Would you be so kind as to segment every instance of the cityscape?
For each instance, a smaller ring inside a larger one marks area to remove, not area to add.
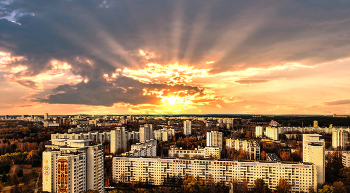
[[[350,193],[350,1],[334,1],[206,0],[45,0],[0,0],[0,192],[9,193],[207,193]]]

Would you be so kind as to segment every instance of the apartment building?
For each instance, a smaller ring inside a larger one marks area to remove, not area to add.
[[[86,133],[65,133],[61,134],[59,133],[55,134],[51,134],[51,139],[82,139],[80,140],[86,139],[90,139],[95,142],[101,142],[101,143],[106,140],[107,141],[109,141],[111,137],[110,132],[88,132]]]
[[[142,126],[139,129],[140,141],[141,143],[146,141],[147,140],[154,139],[154,134],[153,129],[151,124],[146,124]]]
[[[348,141],[348,134],[349,134],[346,130],[340,129],[333,131],[332,134],[332,144],[333,148],[337,148],[344,149],[347,147]]]
[[[266,136],[271,139],[275,140],[279,140],[279,129],[276,127],[266,127]]]
[[[127,150],[127,135],[124,127],[118,127],[114,130],[111,130],[110,133],[111,138],[110,143],[110,153],[114,153],[118,151],[118,149],[123,149],[124,151]]]
[[[255,131],[255,137],[258,138],[262,138],[263,136],[263,126],[256,126]]]
[[[315,165],[317,169],[317,183],[322,184],[325,182],[325,144],[324,139],[318,139],[322,136],[318,134],[303,134],[303,162],[307,162],[315,164]]]
[[[42,169],[43,183],[42,181],[43,191],[63,193],[78,193],[86,191],[90,189],[97,190],[101,193],[104,192],[103,159],[103,149],[101,144],[95,145],[89,145],[90,139],[52,139],[52,145],[46,145],[47,150],[43,152]]]
[[[134,158],[114,157],[112,162],[113,180],[116,182],[133,182],[135,181],[148,182],[155,185],[161,185],[167,176],[176,176],[183,177],[187,174],[200,177],[205,180],[211,178],[216,182],[224,182],[227,184],[233,180],[243,181],[244,179],[247,180],[249,188],[254,188],[254,179],[262,178],[271,190],[275,190],[280,178],[286,179],[291,186],[290,191],[293,192],[301,192],[299,191],[309,192],[309,188],[316,190],[317,184],[316,166],[314,164],[306,163],[285,163],[263,162],[245,162],[234,160],[212,160],[190,159],[172,159],[150,158]]]
[[[191,121],[190,120],[186,120],[186,122],[185,120],[183,124],[184,126],[184,133],[183,131],[184,135],[191,135]]]
[[[346,151],[348,152],[344,152],[342,155],[342,162],[345,167],[350,167],[350,151]]]
[[[190,158],[197,157],[208,158],[212,157],[218,159],[220,159],[220,148],[218,147],[210,147],[200,148],[196,148],[193,150],[183,150],[180,146],[180,148],[175,147],[171,147],[168,152],[169,157],[173,157],[186,158],[184,157]]]
[[[163,141],[168,141],[168,136],[169,138],[168,131],[166,129],[162,129],[160,130],[155,130],[154,133],[154,137],[156,140]]]
[[[249,159],[252,160],[260,160],[260,147],[258,142],[254,140],[247,140],[235,139],[229,138],[231,139],[226,139],[226,147],[231,148],[232,148],[238,151],[243,150],[247,153]]]
[[[209,147],[219,147],[221,150],[222,148],[223,133],[222,132],[214,131],[210,131],[212,132],[207,132],[206,135],[206,146]]]

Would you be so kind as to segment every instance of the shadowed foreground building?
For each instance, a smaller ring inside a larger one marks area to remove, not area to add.
[[[46,145],[47,150],[43,153],[42,169],[43,191],[59,193],[78,193],[86,191],[90,189],[97,190],[101,193],[104,192],[103,160],[103,149],[101,144],[95,145],[89,145],[90,139],[51,139],[53,145]]]
[[[150,158],[136,158],[114,157],[112,162],[113,164],[113,180],[116,182],[135,182],[139,181],[144,182],[148,182],[155,185],[159,185],[163,184],[165,178],[178,176],[182,178],[187,174],[207,180],[212,177],[215,182],[224,182],[227,184],[233,180],[242,181],[246,179],[248,184],[248,188],[254,188],[254,179],[262,178],[270,189],[275,189],[280,178],[286,179],[288,183],[292,185],[290,190],[293,192],[298,192],[302,191],[307,192],[311,189],[316,190],[317,186],[317,173],[315,164],[305,163],[292,163],[270,162],[246,162],[234,160],[209,160],[187,159],[172,159]]]

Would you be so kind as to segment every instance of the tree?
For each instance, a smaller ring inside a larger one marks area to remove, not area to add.
[[[291,191],[289,190],[291,186],[287,181],[288,180],[286,180],[282,178],[281,177],[276,188],[277,192],[280,193],[288,193]]]
[[[266,193],[271,192],[268,187],[267,184],[265,184],[264,180],[260,178],[257,178],[254,182],[255,187],[254,188],[254,192],[261,193]]]
[[[2,175],[1,181],[3,182],[7,182],[7,174],[4,172]]]
[[[11,175],[10,178],[10,182],[9,180],[10,185],[18,185],[19,184],[19,180],[17,174],[15,173]]]
[[[280,156],[282,161],[292,161],[292,157],[291,159],[290,154],[289,152],[283,152]]]
[[[267,152],[263,151],[261,153],[261,158],[262,160],[266,160],[266,153]]]
[[[324,185],[323,188],[324,189],[320,189],[319,188],[318,193],[333,193],[333,187],[328,185]]]
[[[345,188],[346,187],[344,187],[342,182],[334,182],[333,185],[333,193],[345,193],[347,192]]]
[[[345,167],[341,169],[340,172],[340,180],[344,183],[342,184],[349,185],[350,185],[350,168],[346,167]]]

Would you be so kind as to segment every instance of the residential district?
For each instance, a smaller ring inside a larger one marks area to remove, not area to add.
[[[345,192],[350,190],[350,147],[348,141],[350,129],[350,118],[346,116],[296,116],[292,117],[284,116],[164,116],[97,116],[89,115],[59,116],[46,114],[42,116],[38,115],[4,116],[0,117],[0,157],[1,191],[6,192],[56,192],[60,193],[83,192],[239,192]]]

